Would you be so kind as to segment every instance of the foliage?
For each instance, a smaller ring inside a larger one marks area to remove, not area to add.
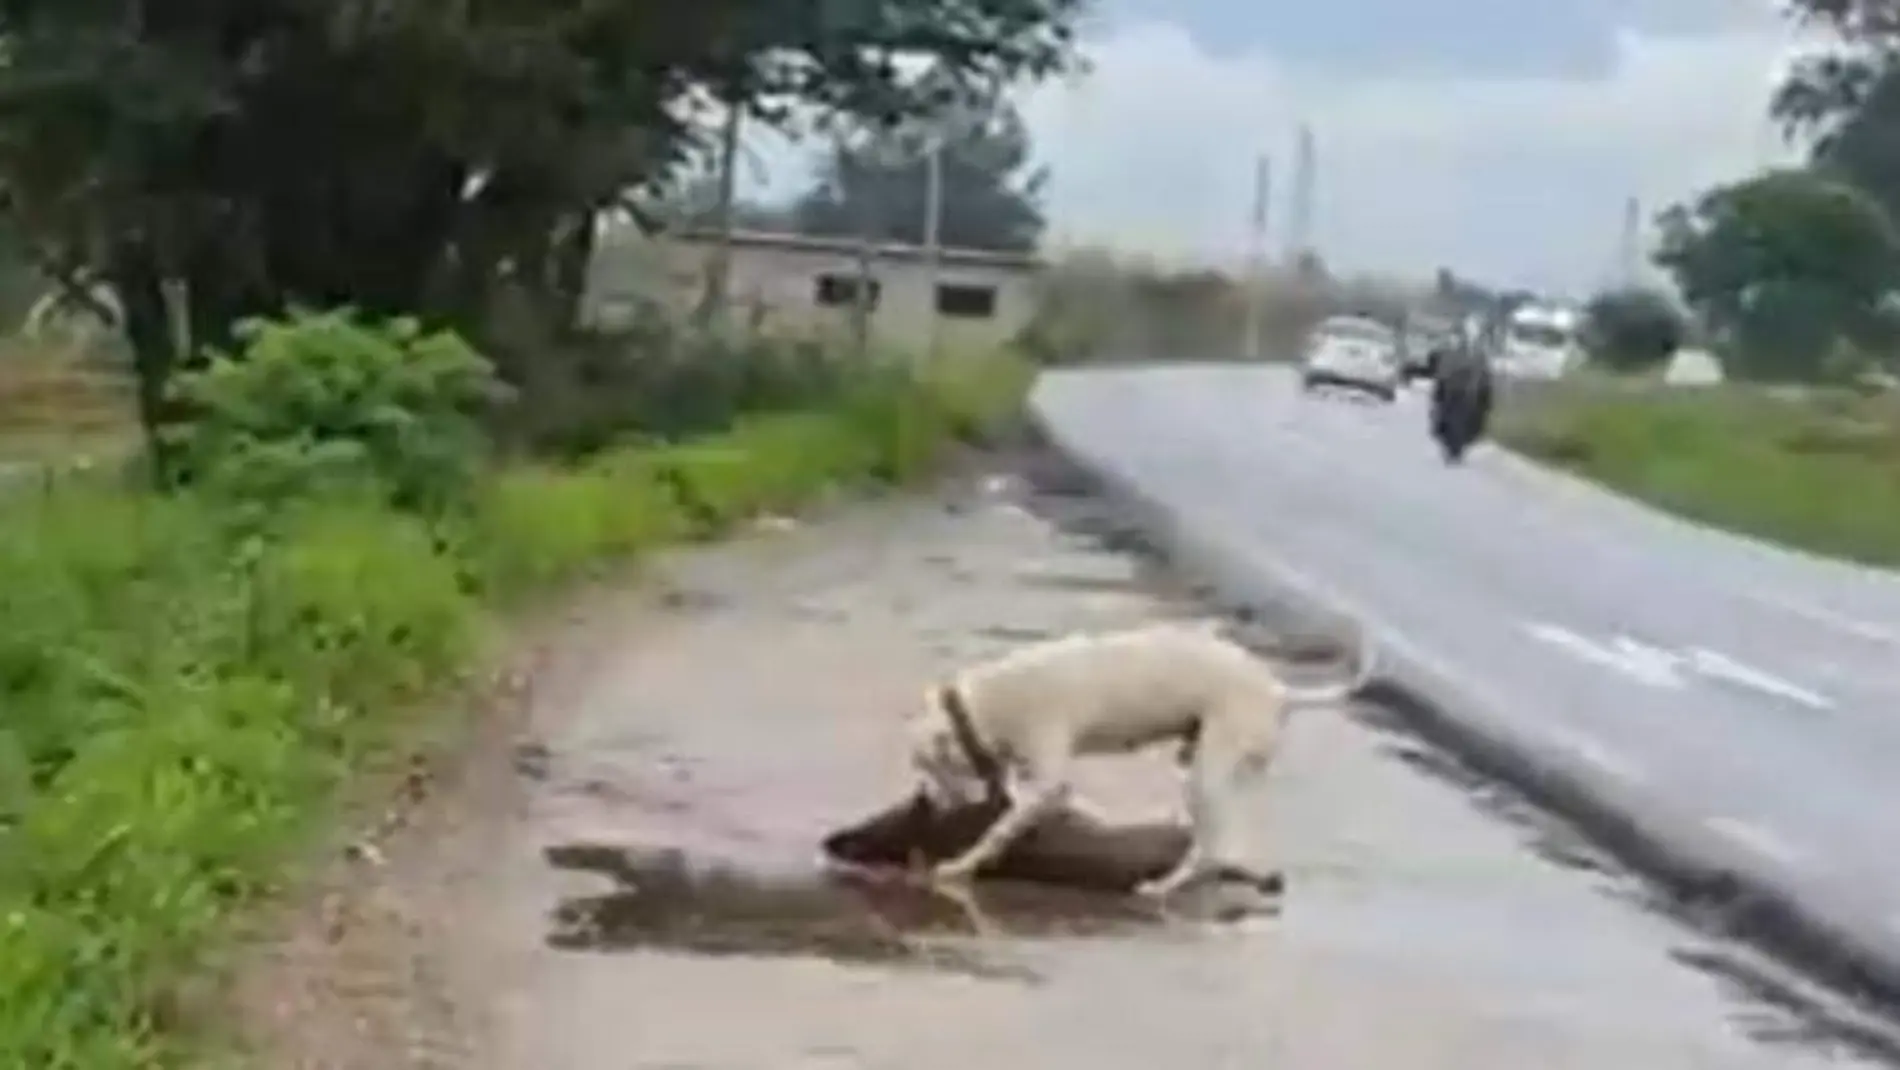
[[[833,397],[868,372],[863,361],[813,338],[777,337],[720,320],[699,328],[652,306],[616,328],[572,332],[550,343],[528,378],[509,424],[534,449],[568,457],[582,456],[631,437],[670,439],[727,428],[739,414],[807,407]]]
[[[1889,0],[1792,0],[1785,6],[1805,29],[1823,31],[1836,47],[1809,50],[1791,65],[1771,105],[1773,115],[1791,129],[1816,129],[1832,133],[1855,118],[1871,104],[1876,112],[1884,112],[1888,106],[1874,99],[1892,94],[1890,79],[1900,42],[1900,14]]]
[[[1891,477],[1900,461],[1900,408],[1891,394],[1857,395],[1844,390],[1765,388],[1742,385],[1684,387],[1624,381],[1574,382],[1520,390],[1499,411],[1497,439],[1522,452],[1574,471],[1651,504],[1706,523],[1813,551],[1890,567],[1900,563],[1900,484]]]
[[[716,173],[681,182],[653,201],[649,215],[660,229],[675,232],[716,230],[722,222],[720,182]],[[774,233],[796,232],[797,224],[790,206],[748,199],[735,195],[731,211],[731,225],[734,230]]]
[[[175,385],[193,418],[179,428],[183,476],[240,508],[271,514],[285,501],[347,488],[365,491],[397,508],[438,514],[465,501],[483,459],[485,443],[480,417],[498,395],[491,365],[453,332],[427,332],[411,317],[369,326],[348,309],[317,313],[298,311],[281,321],[252,320],[238,326],[239,354],[214,352],[207,366],[186,374]]]
[[[988,114],[963,123],[945,138],[941,152],[940,243],[950,247],[1024,253],[1035,248],[1046,226],[1040,198],[1047,179],[1047,169],[1031,167],[1029,135],[1019,115],[1010,107],[993,105]],[[868,233],[883,241],[923,245],[928,211],[928,151],[923,138],[887,134],[860,148],[838,143],[825,162],[815,186],[798,199],[792,209],[792,223],[801,234],[852,238]]]
[[[118,293],[141,382],[140,407],[148,427],[162,422],[172,366],[205,344],[224,346],[235,323],[298,303],[445,319],[478,340],[497,294],[518,290],[550,324],[572,324],[599,216],[660,181],[702,133],[688,123],[689,104],[712,94],[774,119],[791,104],[894,121],[932,105],[903,77],[897,57],[924,56],[956,82],[990,85],[1048,74],[1066,63],[1080,0],[928,0],[907,4],[743,0],[688,6],[609,0],[473,5],[403,0],[220,0],[188,5],[3,0],[8,63],[0,74],[0,206],[38,264],[73,286],[105,281]]]
[[[834,486],[920,474],[959,428],[991,426],[1020,400],[1021,366],[998,358],[930,377],[893,378],[789,412],[753,418],[713,437],[610,451],[573,470],[513,467],[476,480],[469,509],[431,520],[358,495],[282,493],[273,522],[260,536],[230,522],[228,501],[196,488],[169,495],[131,493],[99,480],[60,482],[12,502],[0,539],[0,839],[0,1065],[103,1070],[200,1065],[201,1023],[179,999],[184,985],[229,935],[233,915],[268,894],[316,830],[342,780],[415,737],[416,712],[480,651],[493,612],[559,582],[680,538],[727,532],[761,510],[790,508]],[[296,403],[351,421],[363,412],[330,390],[350,371],[379,366],[404,333],[372,330],[341,316],[306,317],[252,330],[253,345],[265,348],[208,422],[269,430]],[[459,371],[438,377],[452,396],[465,396]],[[275,414],[234,418],[255,397]],[[407,335],[411,352],[433,336]],[[304,363],[332,368],[312,380]]]
[[[1852,351],[1878,351],[1893,339],[1893,321],[1884,300],[1900,274],[1900,237],[1876,204],[1856,189],[1808,170],[1783,168],[1708,191],[1691,206],[1672,208],[1661,219],[1662,238],[1654,259],[1673,275],[1685,301],[1709,329],[1731,374],[1747,378],[1791,380],[1814,379],[1829,373],[1835,360]]]
[[[1585,308],[1584,341],[1592,360],[1613,370],[1629,372],[1654,370],[1665,365],[1684,342],[1685,325],[1682,315],[1665,295],[1650,289],[1631,288],[1604,292],[1595,296]]]

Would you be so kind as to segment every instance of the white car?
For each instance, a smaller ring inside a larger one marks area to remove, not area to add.
[[[1579,316],[1571,309],[1528,303],[1514,311],[1505,322],[1498,371],[1516,378],[1539,379],[1558,379],[1582,362]]]
[[[1373,319],[1357,316],[1333,316],[1314,327],[1307,341],[1301,367],[1302,388],[1308,391],[1329,386],[1367,392],[1389,403],[1397,396],[1402,376],[1398,336],[1391,328]]]

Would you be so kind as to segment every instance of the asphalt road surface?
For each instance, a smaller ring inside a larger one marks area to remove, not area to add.
[[[1427,436],[1421,398],[1386,407],[1300,395],[1291,376],[1277,369],[1186,366],[1056,373],[1042,380],[1034,400],[1046,428],[1069,452],[1219,552],[1221,570],[1269,576],[1372,626],[1393,671],[1484,736],[1580,784],[1640,825],[1645,838],[1705,865],[1740,874],[1874,962],[1900,961],[1900,584],[1885,575],[1792,555],[1680,523],[1539,470],[1485,445],[1461,468],[1444,466]]]

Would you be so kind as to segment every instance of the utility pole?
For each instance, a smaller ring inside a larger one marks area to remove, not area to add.
[[[709,261],[700,312],[702,323],[724,313],[728,302],[732,258],[733,230],[736,196],[736,166],[740,142],[743,109],[737,89],[729,92],[725,101],[726,113],[722,129],[718,170],[718,197],[716,209],[717,238]]]
[[[1271,182],[1270,158],[1263,154],[1257,157],[1254,176],[1252,212],[1247,253],[1246,294],[1245,355],[1249,360],[1262,360],[1262,304],[1264,295],[1266,248]]]
[[[933,364],[938,356],[940,332],[939,294],[941,283],[941,227],[944,178],[943,159],[946,137],[943,129],[930,132],[926,142],[923,236],[927,283],[930,303],[927,316],[925,361]]]
[[[925,361],[934,362],[939,355],[941,334],[941,314],[939,306],[942,259],[942,224],[945,195],[945,152],[973,130],[984,118],[964,87],[957,85],[940,66],[923,74],[920,85],[936,98],[936,105],[921,127],[925,174],[923,235],[923,248],[930,302],[926,318]]]
[[[1617,270],[1620,284],[1627,288],[1634,288],[1638,283],[1641,226],[1640,217],[1640,202],[1634,195],[1626,199],[1619,246]]]
[[[853,343],[857,358],[862,359],[868,354],[874,298],[873,291],[876,284],[872,269],[874,248],[880,221],[878,207],[874,202],[877,179],[869,165],[868,157],[874,149],[870,144],[855,152],[848,144],[841,142],[842,155],[850,164],[845,173],[847,204],[853,196],[852,186],[857,185],[856,195],[859,208],[857,254],[857,275],[854,287],[852,317]]]
[[[1288,237],[1287,255],[1290,262],[1298,263],[1304,255],[1313,252],[1312,243],[1313,203],[1315,192],[1315,162],[1314,137],[1309,125],[1302,121],[1297,132]]]

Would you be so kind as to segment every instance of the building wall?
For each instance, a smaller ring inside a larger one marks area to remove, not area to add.
[[[853,321],[849,293],[858,272],[857,255],[848,246],[786,241],[759,243],[736,241],[733,247],[730,275],[730,297],[738,316],[756,315],[764,328],[846,333]],[[979,346],[1004,342],[1026,324],[1033,310],[1034,265],[1005,258],[960,255],[948,250],[938,271],[939,285],[988,289],[995,294],[990,316],[941,315],[938,321],[940,343],[946,347]],[[603,267],[595,275],[600,302],[611,309],[617,300],[664,293],[673,306],[688,309],[699,296],[713,244],[698,241],[676,240],[645,245],[639,254],[625,247],[603,251]],[[874,255],[871,271],[879,293],[870,328],[876,341],[917,347],[927,340],[933,295],[927,266],[914,253]],[[843,279],[843,303],[827,305],[820,301],[821,277]]]

